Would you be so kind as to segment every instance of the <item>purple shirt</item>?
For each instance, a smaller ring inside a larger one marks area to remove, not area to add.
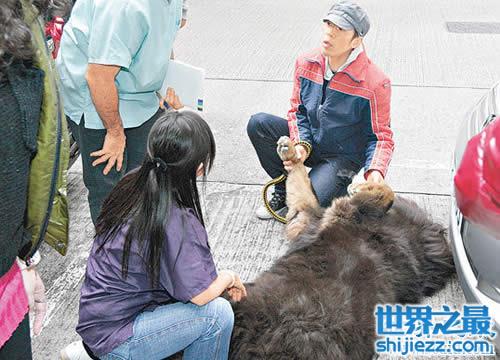
[[[216,279],[217,274],[208,243],[206,231],[192,209],[181,209],[173,206],[166,232],[167,236],[162,253],[158,286],[154,288],[150,286],[150,280],[143,259],[148,256],[141,256],[137,242],[133,242],[130,253],[127,279],[123,279],[121,271],[122,251],[128,225],[123,226],[114,239],[109,239],[101,250],[96,252],[102,242],[102,237],[96,237],[88,259],[85,279],[81,289],[79,320],[76,330],[83,340],[97,356],[107,354],[133,335],[133,323],[137,315],[143,311],[152,310],[159,305],[172,301],[186,302],[206,289]]]

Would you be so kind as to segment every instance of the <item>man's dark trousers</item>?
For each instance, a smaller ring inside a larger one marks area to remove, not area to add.
[[[333,199],[347,194],[347,186],[351,183],[352,179],[361,169],[361,164],[355,162],[343,156],[337,156],[325,158],[320,156],[314,148],[312,152],[304,164],[311,169],[309,175],[313,189],[321,206],[326,207],[330,206]],[[275,178],[285,173],[283,164],[276,151],[277,141],[282,136],[289,136],[289,132],[287,120],[276,116],[264,113],[259,113],[252,116],[248,122],[247,131],[249,137],[257,153],[260,163],[264,169],[271,178]],[[275,191],[285,193],[285,188],[284,183],[275,186]]]
[[[85,120],[83,115],[79,125],[68,118],[68,122],[73,136],[78,144],[82,159],[84,184],[88,190],[88,199],[92,221],[95,225],[101,210],[102,204],[113,188],[124,175],[131,170],[141,165],[146,153],[147,139],[151,128],[163,111],[159,111],[139,127],[125,129],[126,143],[122,168],[120,172],[116,171],[116,164],[113,168],[107,175],[102,174],[107,162],[98,165],[94,167],[91,163],[99,157],[90,157],[91,153],[102,149],[106,133],[106,129],[91,129],[85,128]]]

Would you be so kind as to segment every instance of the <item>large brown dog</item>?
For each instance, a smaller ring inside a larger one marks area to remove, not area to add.
[[[415,303],[441,289],[454,272],[452,257],[446,240],[445,229],[432,221],[414,202],[394,195],[389,186],[369,183],[359,186],[354,196],[336,199],[329,209],[321,209],[316,201],[304,166],[299,164],[288,174],[287,183],[288,222],[286,235],[292,243],[288,252],[251,284],[247,284],[248,298],[234,305],[235,321],[230,354],[231,359],[306,360],[370,359],[374,354],[375,329],[374,310],[376,304],[395,303]],[[285,137],[278,141],[278,152],[283,160],[295,159],[294,145]]]

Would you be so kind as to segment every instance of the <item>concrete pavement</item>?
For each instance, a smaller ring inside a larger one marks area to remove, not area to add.
[[[188,26],[179,33],[175,48],[177,59],[206,68],[206,116],[212,127],[218,146],[217,159],[204,195],[210,241],[219,268],[230,268],[240,272],[244,280],[250,280],[269,266],[288,247],[282,235],[283,226],[275,222],[260,222],[252,215],[260,200],[260,186],[267,180],[246,136],[246,122],[251,114],[263,111],[285,116],[292,87],[291,83],[294,60],[298,54],[319,44],[322,17],[332,1],[276,1],[201,0],[191,2]],[[497,0],[387,1],[363,0],[372,20],[373,26],[366,40],[368,55],[393,79],[392,124],[395,134],[396,150],[387,179],[395,190],[414,199],[428,210],[436,220],[446,224],[448,215],[451,153],[461,117],[493,83],[500,80],[500,68],[495,60],[500,52],[500,34],[461,34],[448,32],[446,22],[458,21],[493,22],[499,20],[500,4]],[[93,234],[80,167],[78,162],[70,171],[70,185],[71,243],[68,255],[63,258],[44,246],[44,260],[40,267],[47,289],[50,305],[43,333],[33,341],[34,359],[56,359],[59,349],[78,338],[74,330],[77,321],[78,295]],[[458,305],[465,301],[455,280],[441,293],[430,299],[428,303]]]

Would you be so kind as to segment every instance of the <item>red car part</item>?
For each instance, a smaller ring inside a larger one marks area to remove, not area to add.
[[[469,140],[460,165],[454,178],[455,188],[455,192],[457,204],[465,218],[484,227],[500,239],[500,117],[496,117],[491,123],[478,134]]]

